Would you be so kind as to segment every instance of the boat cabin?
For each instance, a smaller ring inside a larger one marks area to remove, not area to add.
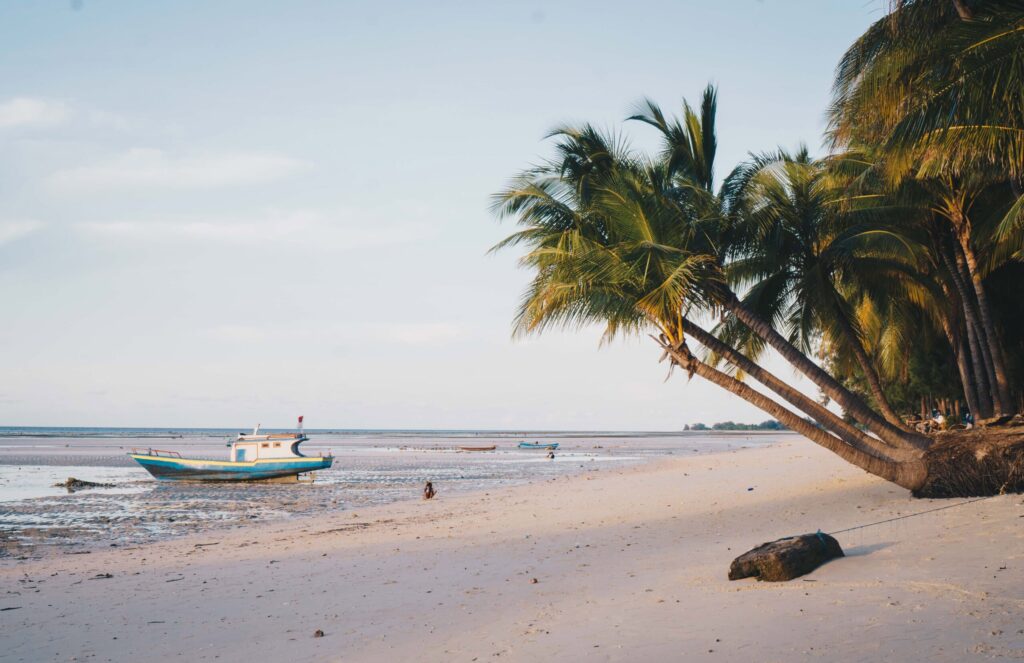
[[[262,459],[288,458],[303,457],[297,447],[308,438],[301,434],[247,435],[243,434],[230,444],[231,450],[230,460],[236,462],[250,462]]]

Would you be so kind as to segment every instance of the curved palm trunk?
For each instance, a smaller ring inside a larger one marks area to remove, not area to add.
[[[827,395],[838,403],[851,416],[884,441],[896,447],[913,447],[924,451],[931,443],[928,437],[907,432],[895,427],[873,411],[858,397],[843,387],[833,378],[780,335],[771,325],[745,306],[731,291],[727,292],[721,304],[762,339],[782,355],[787,361],[815,383]]]
[[[876,370],[873,364],[865,351],[862,343],[842,311],[837,311],[836,320],[844,337],[846,342],[852,350],[864,374],[875,402],[881,412],[887,421],[902,430],[909,431],[903,421],[894,410],[886,397]]]
[[[907,459],[909,450],[891,447],[879,439],[871,437],[842,419],[823,406],[779,379],[734,348],[723,342],[699,326],[684,318],[682,322],[682,330],[698,342],[756,380],[794,406],[814,419],[820,425],[850,445],[888,459]]]
[[[971,244],[969,223],[965,222],[956,233],[965,258],[966,265],[977,301],[980,321],[991,358],[995,380],[994,396],[998,396],[997,414],[1007,413],[1012,407],[1012,402],[1002,349],[998,339],[987,295]]]
[[[927,478],[927,468],[922,459],[900,462],[883,459],[849,445],[822,429],[815,426],[749,386],[695,358],[683,344],[675,348],[663,343],[663,348],[677,365],[727,390],[772,416],[789,428],[841,457],[848,462],[872,474],[910,490],[917,490],[923,486]]]

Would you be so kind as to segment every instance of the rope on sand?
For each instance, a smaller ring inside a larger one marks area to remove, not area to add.
[[[958,507],[998,497],[1000,495],[993,495],[968,500],[958,503],[939,507],[901,516],[891,518],[863,525],[848,528],[827,533],[832,536],[877,525],[905,519],[947,509]]]

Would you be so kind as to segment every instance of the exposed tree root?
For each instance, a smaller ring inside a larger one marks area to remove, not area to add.
[[[937,435],[935,444],[927,450],[924,457],[928,470],[928,475],[923,485],[912,492],[915,497],[936,498],[988,496],[1006,493],[1024,492],[1024,426],[941,433]]]

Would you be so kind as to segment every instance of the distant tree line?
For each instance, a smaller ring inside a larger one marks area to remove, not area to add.
[[[776,420],[766,420],[758,424],[737,423],[732,421],[720,422],[716,423],[709,427],[702,423],[696,423],[692,425],[684,425],[684,431],[706,431],[710,430],[719,431],[777,431],[788,430],[788,428]]]

